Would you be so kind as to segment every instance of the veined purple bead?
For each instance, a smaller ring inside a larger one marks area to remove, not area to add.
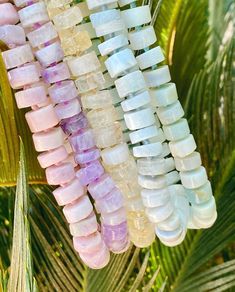
[[[64,132],[68,135],[78,133],[80,130],[88,127],[88,121],[85,116],[84,113],[80,113],[80,114],[74,116],[70,118],[64,119],[60,124]]]
[[[82,185],[85,186],[89,185],[89,184],[97,179],[104,173],[104,169],[99,161],[95,161],[85,166],[87,167],[81,168],[81,169],[77,171],[76,176],[79,180]]]
[[[100,157],[100,151],[96,148],[94,148],[80,153],[77,153],[75,156],[75,162],[81,165],[90,163],[91,162],[99,159]]]
[[[106,174],[104,174],[97,180],[89,185],[88,188],[89,193],[90,193],[94,200],[98,200],[102,198],[108,194],[115,186],[114,182],[110,175]]]
[[[69,139],[71,145],[75,153],[77,152],[79,153],[92,148],[96,145],[95,144],[93,133],[91,129],[86,129],[88,130],[84,130],[76,134],[73,134]]]
[[[118,210],[112,213],[105,214],[101,214],[101,216],[102,224],[114,226],[118,225],[124,222],[126,222],[127,218],[126,216],[126,212],[124,208],[123,207]]]
[[[126,237],[128,233],[128,229],[127,222],[125,221],[120,224],[116,225],[110,225],[102,224],[102,233],[105,239],[110,242],[115,241],[120,241],[124,239]]]
[[[128,234],[124,239],[116,241],[108,242],[107,243],[104,238],[104,241],[106,245],[109,249],[111,251],[114,253],[118,254],[126,252],[129,248],[130,246],[130,242]]]
[[[54,103],[60,103],[68,101],[73,99],[77,97],[78,95],[78,94],[77,90],[73,81],[63,81],[59,84],[56,84],[52,86],[48,89],[49,94]]]
[[[53,83],[65,80],[66,79],[70,78],[70,73],[67,65],[65,64],[67,63],[60,63],[55,66],[46,68],[42,72],[42,76],[45,82],[49,83]]]
[[[96,206],[99,212],[103,214],[106,213],[111,213],[116,211],[123,206],[123,198],[121,193],[119,189],[117,188],[115,188],[109,192],[106,196],[99,200],[96,200]]]

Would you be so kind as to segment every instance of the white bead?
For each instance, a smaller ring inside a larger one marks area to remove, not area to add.
[[[114,105],[121,103],[122,99],[120,98],[116,89],[117,88],[112,88],[114,89],[110,89],[109,91],[111,95],[112,99],[113,106]]]
[[[171,156],[170,158],[166,158],[165,161],[165,166],[166,172],[170,172],[174,170],[175,170],[175,165],[174,160]]]
[[[185,196],[183,197],[187,198],[187,195],[186,190],[182,184],[175,184],[168,186],[168,189],[171,194],[172,198],[179,196]]]
[[[170,150],[168,143],[164,143],[162,144],[163,148],[163,151],[161,155],[159,156],[162,158],[166,157],[167,156],[171,153]]]
[[[148,70],[143,73],[148,87],[157,87],[162,85],[170,81],[171,79],[169,68],[167,65],[164,65],[154,70]]]
[[[108,58],[105,62],[106,67],[109,73],[112,78],[115,78],[119,76],[137,65],[137,62],[135,57],[132,51],[128,47],[127,49],[121,50],[121,51],[114,54]]]
[[[189,136],[181,140],[177,141],[170,142],[169,145],[173,157],[178,157],[182,158],[191,154],[195,151],[196,147],[196,144],[193,136],[190,134]]]
[[[96,38],[96,34],[95,30],[92,25],[91,22],[86,23],[82,24],[81,24],[75,27],[74,28],[75,32],[79,32],[86,31],[91,39],[92,39]]]
[[[180,180],[180,176],[178,172],[176,171],[172,171],[170,172],[165,175],[167,184],[169,186],[173,184],[175,184]]]
[[[129,150],[127,144],[125,143],[121,143],[123,144],[119,144],[111,148],[108,148],[104,150],[101,152],[101,156],[103,160],[104,163],[108,165],[117,165],[122,163],[128,160],[130,156]]]
[[[158,175],[162,175],[166,173],[166,160],[163,158],[158,158],[152,157],[154,158],[146,158],[138,159],[137,162],[138,173],[142,175],[148,175],[153,176]]]
[[[201,219],[205,219],[210,218],[214,215],[216,211],[216,207],[215,198],[212,196],[208,201],[201,204],[195,205],[193,203],[192,207],[193,211],[193,215]]]
[[[152,208],[148,208],[146,209],[146,213],[150,221],[157,224],[158,223],[167,219],[174,211],[174,207],[171,201],[169,200],[165,205],[158,207]]]
[[[135,131],[130,133],[130,139],[132,144],[135,144],[140,142],[154,137],[158,135],[159,130],[155,125],[153,126],[152,126]]]
[[[158,117],[163,125],[166,125],[171,124],[175,122],[184,116],[184,111],[179,101],[176,101],[176,102],[166,107],[162,107],[157,109],[157,113]]]
[[[112,0],[88,0],[86,1],[89,9],[92,10],[99,8],[105,5],[113,4],[114,3],[118,1]]]
[[[173,212],[167,219],[163,221],[158,223],[157,226],[159,229],[167,231],[173,231],[178,228],[181,224],[180,219],[181,219],[178,213],[179,212]]]
[[[57,30],[72,28],[81,22],[83,18],[82,14],[79,8],[80,7],[74,6],[68,8],[62,12],[54,16],[53,19],[54,25],[56,26]]]
[[[121,11],[121,15],[125,23],[125,25],[128,29],[130,28],[134,28],[146,24],[150,23],[152,18],[151,15],[149,5],[144,5],[146,6],[141,6],[133,8],[128,9]]]
[[[138,94],[133,97],[127,99],[122,102],[121,105],[124,111],[126,112],[139,108],[148,104],[149,102],[150,104],[151,99],[148,91],[144,91],[144,92]]]
[[[118,79],[114,82],[116,86],[116,88],[120,97],[123,98],[129,95],[142,90],[146,89],[146,85],[144,77],[141,71],[138,70],[130,73]]]
[[[186,230],[183,229],[182,232],[178,238],[173,241],[166,241],[162,238],[160,238],[161,242],[166,246],[170,247],[174,247],[180,244],[184,241],[186,234]]]
[[[154,26],[146,26],[148,27],[144,27],[140,30],[138,30],[131,32],[128,34],[130,42],[131,48],[134,50],[141,50],[150,46],[154,44],[157,40],[154,28],[152,27]]]
[[[42,24],[50,20],[49,19],[47,12],[46,7],[44,2],[39,2],[34,4],[33,4],[22,9],[18,11],[19,16],[21,23],[24,28],[28,27],[32,27],[34,24],[38,23]]]
[[[130,4],[137,1],[135,0],[119,0],[118,3],[120,7],[122,7],[126,5]]]
[[[205,202],[209,200],[213,194],[211,184],[208,180],[204,185],[198,188],[191,190],[190,189],[186,189],[189,202],[192,204],[200,204]]]
[[[136,57],[136,59],[138,63],[141,70],[143,70],[151,67],[163,61],[164,61],[165,58],[160,47],[159,46],[154,48],[153,48],[147,51]]]
[[[79,76],[84,75],[97,70],[100,68],[100,63],[95,53],[93,52],[91,52],[80,57],[76,57],[68,61],[68,66],[73,76]]]
[[[153,143],[144,145],[138,146],[133,147],[133,153],[134,157],[150,157],[159,156],[161,154],[162,150],[162,144],[158,142],[157,143]]]
[[[176,157],[174,158],[175,160],[176,169],[179,171],[189,171],[197,168],[201,166],[202,163],[200,153],[196,152],[194,152],[189,155],[182,158]]]
[[[183,229],[180,225],[177,229],[170,231],[168,231],[162,230],[157,227],[155,229],[156,234],[158,238],[162,241],[169,243],[171,245],[176,242],[183,232]]]
[[[138,182],[141,187],[148,189],[161,189],[165,187],[166,187],[167,184],[165,175],[155,176],[148,176],[138,175]]]
[[[135,130],[150,126],[154,124],[155,122],[155,118],[153,112],[151,108],[144,108],[144,109],[136,111],[129,112],[124,114],[124,118],[127,126],[129,130]]]
[[[128,39],[124,34],[121,34],[105,41],[99,45],[98,46],[100,52],[102,56],[108,55],[112,53],[114,51],[121,48],[126,46],[129,44]]]
[[[200,166],[200,167],[194,170],[190,171],[180,172],[180,175],[182,183],[186,188],[193,189],[198,188],[202,186],[206,183],[208,179],[206,171],[204,167]]]
[[[55,42],[43,48],[42,48],[36,52],[35,51],[35,55],[37,59],[43,67],[47,67],[52,64],[57,63],[58,63],[62,60],[64,56],[63,51],[59,42]]]
[[[111,10],[106,10],[91,14],[90,17],[91,22],[93,27],[96,28],[96,27],[107,23],[114,20],[115,19],[119,19],[121,15],[119,10],[113,9]],[[87,0],[88,6],[89,8],[89,4]]]
[[[163,143],[166,139],[164,134],[161,128],[158,128],[158,134],[154,137],[149,140],[153,142],[158,142]]]
[[[144,206],[147,208],[157,207],[161,206],[165,204],[170,200],[170,196],[167,188],[163,188],[165,189],[161,189],[153,190],[144,189],[141,191],[141,195],[143,202]]]
[[[190,134],[190,131],[188,123],[186,119],[181,119],[176,122],[172,124],[163,126],[163,129],[166,139],[170,141],[175,141],[180,140],[186,137]]]
[[[153,104],[154,104],[158,107],[164,107],[172,104],[178,100],[178,96],[175,84],[173,83],[167,83],[158,88],[149,91],[152,98]]]
[[[182,190],[183,194],[180,193],[181,188],[179,186],[177,190],[177,188],[175,188],[175,191],[177,195],[174,194],[173,196],[171,195],[172,200],[174,203],[175,208],[177,211],[180,217],[181,225],[185,230],[187,227],[190,215],[190,207],[189,202],[187,198],[187,196],[185,196],[185,192],[186,191]],[[178,191],[179,193],[181,195],[178,195]]]
[[[192,208],[192,213],[189,224],[188,228],[195,229],[199,229],[204,228],[202,229],[210,228],[215,222],[217,218],[217,213],[215,209],[214,212],[212,216],[205,219],[203,218],[198,217],[194,215],[193,209]]]

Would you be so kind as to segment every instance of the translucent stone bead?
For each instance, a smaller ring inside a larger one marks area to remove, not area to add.
[[[112,97],[110,93],[110,91],[106,90],[104,91],[102,91],[88,94],[84,95],[81,97],[81,101],[83,106],[83,108],[90,109],[98,109],[113,105],[112,104]]]
[[[75,153],[76,152],[81,152],[85,151],[94,147],[95,145],[93,134],[91,129],[87,129],[76,134],[73,134],[69,139],[71,145]]]
[[[153,157],[151,158],[142,158],[137,160],[137,162],[138,172],[142,175],[148,175],[152,176],[165,174],[166,172],[166,160],[162,158],[157,158]]]
[[[154,124],[155,123],[155,119],[152,108],[148,107],[149,108],[146,108],[129,112],[124,114],[124,118],[127,126],[129,130],[135,130],[150,126]]]
[[[124,208],[120,208],[120,209],[114,212],[105,214],[103,217],[104,214],[101,214],[101,220],[102,224],[114,226],[122,223],[126,221],[126,212]]]
[[[116,211],[123,206],[123,201],[122,194],[119,189],[115,188],[112,190],[104,197],[102,199],[96,200],[95,204],[100,213],[111,213]]]
[[[69,224],[70,231],[71,235],[76,237],[79,236],[87,236],[97,231],[98,230],[98,226],[95,214],[92,212],[88,217],[78,222]]]
[[[55,106],[55,112],[57,116],[59,119],[60,120],[75,116],[81,112],[81,108],[78,99],[75,98],[75,99],[61,103]]]
[[[95,232],[95,233],[89,235],[85,237],[74,237],[73,240],[74,247],[77,252],[97,252],[100,248],[101,245],[102,247],[103,241],[101,235],[99,232]]]
[[[173,158],[175,159],[175,165],[177,170],[180,171],[189,171],[197,168],[201,166],[202,163],[200,153],[196,152],[193,152],[193,153],[189,155],[182,158],[177,157]]]
[[[170,199],[167,203],[161,206],[156,207],[152,208],[148,208],[146,209],[146,213],[150,221],[156,224],[165,220],[174,212],[174,207]]]
[[[108,165],[113,166],[121,164],[125,162],[129,159],[130,155],[128,147],[126,143],[122,143],[111,148],[103,150],[101,153],[102,158],[104,163]]]
[[[32,31],[27,34],[27,37],[32,47],[35,48],[40,46],[44,44],[49,42],[54,39],[57,38],[58,35],[56,30],[54,26],[51,22],[48,22],[37,29],[36,29]]]
[[[79,180],[82,185],[85,186],[89,185],[89,184],[97,179],[103,175],[104,171],[103,167],[102,166],[99,161],[94,161],[82,168],[76,172],[76,176]]]
[[[105,127],[93,129],[94,136],[95,142],[97,147],[101,149],[111,147],[120,143],[123,142],[123,137],[121,125],[117,122],[116,122],[111,125]]]
[[[207,218],[210,218],[215,214],[216,210],[216,206],[215,199],[212,195],[211,198],[206,202],[199,204],[193,204],[192,207],[194,216],[195,216],[201,219],[205,219],[205,222]]]
[[[75,160],[78,164],[82,165],[80,164],[87,164],[91,162],[99,159],[100,157],[100,151],[98,149],[94,148],[89,150],[88,150],[81,153],[77,153],[75,156]]]
[[[90,193],[94,200],[99,200],[103,198],[114,189],[115,185],[114,182],[110,176],[106,174],[103,174],[100,178],[90,184],[89,183],[88,189],[89,193]]]
[[[198,188],[202,186],[206,183],[208,179],[206,171],[204,167],[200,166],[200,167],[194,170],[190,171],[180,172],[180,175],[182,183],[186,188],[193,189]]]
[[[91,39],[95,39],[96,37],[96,33],[93,27],[92,26],[91,22],[87,22],[89,23],[83,23],[79,25],[74,28],[77,31],[82,32],[84,31],[88,33],[90,38]]]
[[[188,198],[190,203],[195,204],[200,204],[205,202],[209,200],[213,194],[211,184],[208,180],[205,184],[198,188],[192,190],[186,189]]]
[[[167,140],[171,141],[175,141],[183,139],[187,137],[190,133],[190,131],[188,123],[186,119],[181,119],[176,122],[172,124],[163,126],[163,130]]]
[[[141,6],[129,9],[123,10],[121,13],[121,14],[126,26],[128,29],[137,27],[146,24],[150,23],[152,18],[151,15],[149,5],[144,5],[146,6]]]
[[[64,132],[68,135],[74,134],[81,130],[82,129],[84,129],[88,127],[88,121],[84,115],[85,114],[81,112],[81,113],[75,116],[61,121],[60,125]]]
[[[146,27],[145,27],[140,30],[138,30],[132,31],[128,34],[132,50],[141,50],[145,48],[149,47],[154,44],[157,40],[154,28],[152,27],[154,26],[148,26]]]
[[[48,89],[49,94],[54,103],[59,103],[68,101],[73,99],[77,97],[78,95],[78,93],[73,81],[69,80],[68,81],[64,81],[59,84],[56,84],[52,86]]]
[[[35,55],[37,59],[43,67],[47,67],[51,65],[59,62],[63,60],[64,56],[64,55],[63,51],[59,42],[56,42],[43,48],[35,52]]]
[[[2,25],[4,26],[0,26],[0,40],[4,42],[4,43],[8,45],[8,47],[16,46],[22,45],[26,43],[26,40],[25,33],[22,27],[14,25]]]
[[[196,147],[196,144],[193,136],[191,134],[187,137],[181,140],[175,141],[170,142],[169,145],[171,152],[174,157],[177,157],[182,158],[191,154],[195,151]]]
[[[141,70],[144,70],[158,64],[162,62],[165,58],[160,47],[159,46],[154,48],[153,48],[143,53],[136,57],[136,59]]]
[[[92,10],[99,8],[105,5],[111,4],[117,2],[113,0],[87,0],[87,4],[89,9]]]
[[[76,6],[74,6],[57,15],[53,18],[54,23],[58,30],[67,29],[73,27],[81,22],[83,18],[79,8]]]
[[[133,147],[133,155],[136,157],[152,157],[159,156],[162,152],[162,144],[159,142],[155,142],[157,143],[152,143],[144,145],[138,146]]]
[[[125,100],[121,103],[122,109],[126,112],[137,109],[138,108],[142,107],[150,103],[151,101],[151,99],[148,91],[145,91],[138,94],[137,94],[133,97],[129,98]]]
[[[152,190],[144,189],[141,191],[141,195],[143,202],[143,203],[146,208],[150,208],[162,206],[166,204],[170,199],[170,197],[169,192],[167,188],[163,189],[158,189]]]
[[[157,87],[162,85],[170,81],[171,79],[169,68],[167,65],[164,65],[154,70],[148,70],[143,73],[147,84],[150,87]]]
[[[174,123],[184,116],[184,111],[179,101],[176,101],[176,102],[168,106],[159,108],[157,109],[157,113],[160,120],[163,125],[168,125]]]
[[[33,140],[35,147],[36,151],[40,152],[47,151],[57,148],[63,145],[64,141],[64,134],[60,127],[56,128],[54,128],[46,132],[42,132],[33,134]]]
[[[96,128],[103,127],[110,125],[111,125],[117,120],[117,116],[116,111],[114,107],[106,107],[108,108],[99,109],[88,112],[87,117],[90,124],[92,128]]]
[[[39,163],[42,168],[46,168],[63,161],[64,160],[68,157],[68,154],[65,147],[63,146],[61,146],[57,148],[56,149],[39,154],[37,158]]]
[[[62,81],[70,78],[70,74],[67,65],[64,63],[60,63],[52,67],[49,67],[43,70],[42,72],[42,76],[43,78],[46,83],[54,83]]]
[[[178,99],[178,96],[175,84],[173,83],[167,83],[158,88],[150,90],[150,96],[151,94],[153,104],[157,106],[158,107],[165,107],[175,103]]]
[[[156,176],[147,176],[139,175],[138,178],[138,182],[140,186],[146,189],[161,189],[167,186],[167,183],[166,176],[162,175]]]
[[[14,25],[15,24],[19,21],[19,17],[17,12],[14,6],[10,3],[2,3],[4,4],[0,4],[0,26],[6,25],[10,25],[10,24]]]
[[[85,94],[92,91],[93,90],[98,89],[102,89],[105,82],[104,76],[102,72],[98,71],[99,72],[95,72],[85,75],[84,75],[75,80],[75,83],[79,93],[81,94]]]
[[[121,34],[105,41],[99,45],[98,46],[100,52],[102,56],[108,55],[117,50],[128,45],[129,44],[128,39],[125,35]]]
[[[148,127],[135,131],[134,131],[129,134],[130,138],[132,144],[135,144],[140,142],[146,140],[156,137],[159,135],[159,131],[161,131],[154,125],[149,127]]]
[[[51,8],[55,8],[62,7],[69,5],[71,2],[72,4],[72,0],[51,0],[47,1],[47,7]]]
[[[46,170],[46,176],[48,184],[53,185],[60,185],[65,184],[72,180],[75,176],[75,172],[72,164],[70,163],[60,163],[62,164],[50,166]]]

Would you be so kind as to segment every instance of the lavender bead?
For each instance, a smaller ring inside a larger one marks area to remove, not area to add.
[[[114,253],[119,254],[119,253],[123,253],[129,249],[130,245],[130,243],[129,236],[126,237],[122,240],[119,241],[107,242],[104,240],[106,245],[109,249],[111,251]]]
[[[73,99],[77,97],[78,95],[78,94],[77,90],[73,81],[63,81],[62,83],[56,84],[52,86],[48,89],[49,94],[53,102],[57,104],[58,103],[65,102]]]
[[[70,78],[70,75],[68,67],[65,63],[58,63],[60,64],[50,67],[47,68],[42,71],[42,76],[45,82],[48,83],[54,83],[62,81],[66,79]]]
[[[79,113],[81,114],[76,115],[73,117],[66,119],[65,119],[62,121],[61,121],[60,125],[65,133],[68,135],[74,134],[82,130],[83,129],[88,127],[88,121],[83,113]]]
[[[99,161],[96,161],[77,171],[76,176],[79,180],[82,185],[85,186],[89,185],[89,184],[97,179],[104,173],[104,169]]]
[[[72,135],[69,139],[74,152],[78,152],[79,153],[92,148],[95,146],[95,143],[92,131],[91,129],[88,129]]]
[[[123,200],[122,195],[119,189],[115,188],[113,190],[100,200],[96,200],[96,206],[100,213],[104,214],[105,213],[111,213],[116,211],[123,206]]]
[[[109,241],[109,242],[116,241],[120,241],[124,239],[127,235],[128,233],[128,229],[127,222],[125,221],[120,224],[116,225],[110,225],[102,224],[102,233],[105,239]]]
[[[81,153],[77,153],[75,156],[75,161],[76,163],[81,165],[90,163],[91,162],[99,159],[100,157],[100,151],[98,149],[94,148],[95,149],[92,149],[85,151]]]
[[[108,174],[104,174],[97,180],[89,185],[88,188],[89,193],[90,193],[94,200],[98,200],[102,198],[108,194],[115,186],[113,179]]]

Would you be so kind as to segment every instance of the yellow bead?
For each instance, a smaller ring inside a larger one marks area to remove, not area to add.
[[[95,128],[93,131],[96,144],[97,147],[101,149],[108,148],[106,147],[111,147],[122,142],[123,142],[122,128],[121,127],[120,123],[116,122],[112,125],[100,128]]]
[[[48,0],[50,1],[46,1],[46,4],[48,8],[55,8],[66,7],[67,5],[67,8],[69,4],[73,2],[72,0]]]
[[[67,9],[61,13],[56,15],[53,19],[54,23],[58,30],[71,28],[72,27],[78,24],[82,21],[83,18],[79,8],[76,6],[72,7],[69,7],[71,8]]]
[[[106,90],[105,91],[101,91],[93,93],[92,93],[82,96],[81,100],[83,108],[90,109],[97,109],[106,107],[112,105],[112,97],[110,93],[110,91]]]
[[[109,107],[103,108],[104,109],[91,110],[87,115],[88,120],[92,128],[95,128],[104,127],[108,125],[112,125],[117,119],[115,108],[112,106]]]
[[[96,89],[100,89],[101,88],[103,83],[105,82],[102,72],[98,71],[98,72],[91,73],[80,77],[75,80],[75,83],[79,93],[82,94],[83,94]]]

